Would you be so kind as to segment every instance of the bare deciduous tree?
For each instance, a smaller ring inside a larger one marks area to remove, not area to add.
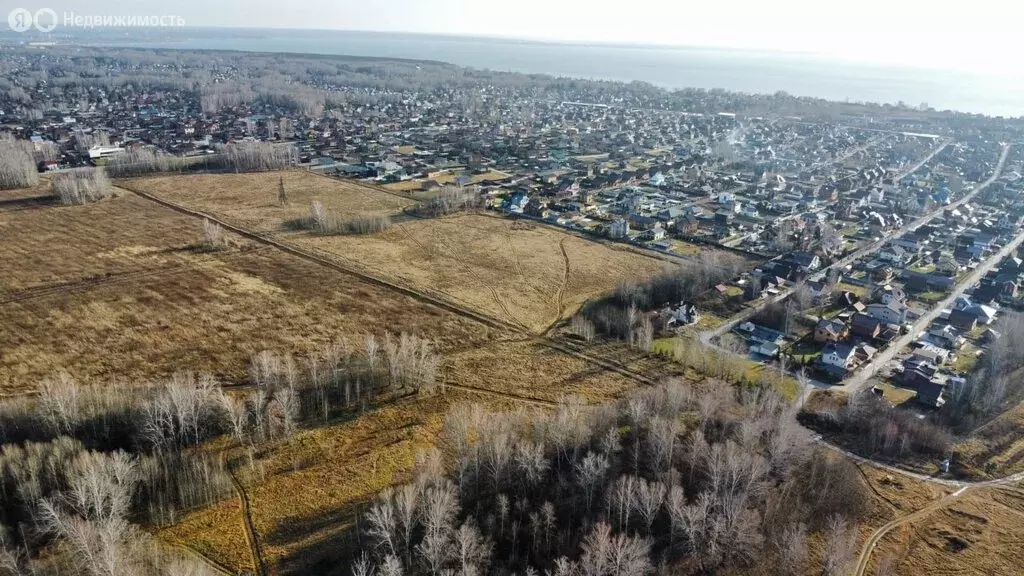
[[[844,517],[837,515],[831,515],[827,521],[824,552],[822,556],[822,576],[838,576],[845,573],[854,555],[856,539],[856,531],[849,528]]]

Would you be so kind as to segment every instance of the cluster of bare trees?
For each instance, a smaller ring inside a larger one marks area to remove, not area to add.
[[[179,171],[186,169],[185,160],[181,157],[161,152],[153,148],[138,148],[131,149],[112,157],[106,165],[107,172],[113,177],[118,178],[134,177],[152,173]]]
[[[109,136],[105,132],[99,131],[86,132],[82,130],[76,130],[73,135],[73,140],[75,151],[79,154],[84,156],[88,154],[90,149],[96,146],[110,146]]]
[[[825,454],[814,451],[795,419],[795,409],[768,388],[738,390],[720,382],[699,390],[679,381],[636,392],[616,405],[588,406],[570,398],[551,411],[491,412],[476,405],[458,405],[447,415],[442,436],[453,457],[445,465],[439,452],[424,457],[413,483],[385,491],[363,516],[360,543],[365,553],[352,566],[355,574],[427,574],[544,573],[562,576],[643,576],[656,570],[665,574],[714,573],[753,567],[772,549],[786,561],[766,571],[787,575],[802,572],[817,561],[825,574],[838,574],[851,560],[848,524],[864,512],[867,494],[857,475]],[[807,548],[807,533],[820,531],[827,542],[827,551],[812,559]]]
[[[437,195],[424,201],[417,207],[417,211],[421,214],[432,217],[479,208],[483,206],[483,201],[476,186],[464,187],[460,185],[443,185]]]
[[[30,187],[38,184],[38,174],[37,165],[34,159],[34,151],[31,143],[23,140],[17,140],[7,135],[0,135],[0,189],[13,189]]]
[[[580,314],[575,314],[570,321],[569,330],[570,332],[587,342],[592,342],[596,337],[596,329],[593,323]]]
[[[770,303],[766,305],[752,317],[752,321],[758,324],[778,330],[786,335],[794,329],[794,323],[799,323],[813,327],[814,323],[803,315],[802,313],[814,307],[814,299],[810,289],[806,284],[802,283],[796,286],[791,296],[783,301]],[[751,282],[761,282],[756,278],[751,278]]]
[[[220,162],[224,168],[237,172],[247,172],[281,170],[295,165],[299,157],[295,146],[277,144],[259,141],[233,142],[225,146],[220,156]]]
[[[1024,315],[1010,311],[1005,311],[993,329],[1001,335],[989,344],[986,351],[977,364],[964,385],[952,388],[950,396],[939,415],[939,421],[954,427],[971,428],[978,422],[998,412],[1008,400],[1019,399],[1024,392],[1024,382],[1018,374],[1024,363],[1024,348],[1018,344],[1024,340]]]
[[[47,442],[4,445],[0,450],[0,487],[5,497],[0,503],[0,569],[3,574],[131,575],[154,574],[210,574],[203,565],[162,551],[132,522],[142,520],[158,523],[172,520],[176,511],[209,504],[231,493],[230,481],[216,462],[177,455],[171,461],[160,455],[138,457],[119,450],[104,452],[88,450],[79,442],[65,436]],[[49,546],[49,554],[37,556],[31,552]]]
[[[635,325],[635,316],[631,310],[648,311],[667,305],[694,301],[696,297],[715,285],[732,277],[741,269],[742,261],[729,255],[711,251],[704,251],[693,261],[662,273],[645,282],[620,285],[611,295],[589,304],[582,310],[582,314],[595,325],[598,332],[615,338],[631,340]]]
[[[385,215],[377,215],[345,221],[342,225],[341,233],[358,235],[373,234],[383,231],[390,227],[391,221],[389,217]]]
[[[887,401],[869,392],[852,395],[839,409],[824,407],[816,410],[802,413],[801,417],[804,422],[818,430],[841,433],[841,439],[857,451],[870,455],[881,455],[894,458],[904,458],[917,455],[936,456],[948,453],[953,444],[952,436],[947,430],[925,419],[919,418],[915,412],[890,407]]]
[[[648,351],[652,349],[654,333],[653,323],[649,315],[643,313],[638,310],[634,304],[627,309],[628,335],[629,346]]]
[[[309,230],[321,235],[340,235],[344,234],[355,235],[375,234],[385,230],[391,226],[391,219],[385,215],[368,216],[351,220],[343,220],[325,207],[321,201],[315,200],[311,203],[309,216],[286,223],[287,227]]]
[[[100,200],[113,194],[113,187],[102,168],[80,168],[54,175],[51,181],[51,189],[62,205],[80,205]]]
[[[130,387],[81,385],[66,373],[40,383],[37,395],[0,403],[0,523],[0,569],[13,574],[65,575],[204,574],[203,568],[159,551],[135,524],[164,525],[175,522],[182,513],[220,501],[232,494],[232,481],[223,459],[194,447],[226,432],[251,452],[261,443],[291,436],[304,421],[332,418],[340,411],[362,406],[384,394],[398,395],[435,386],[440,360],[427,341],[414,336],[385,334],[382,338],[367,334],[357,347],[341,342],[298,361],[293,357],[264,351],[252,356],[249,372],[252,389],[233,391],[211,376],[180,373],[157,385]],[[50,549],[45,567],[37,550]]]

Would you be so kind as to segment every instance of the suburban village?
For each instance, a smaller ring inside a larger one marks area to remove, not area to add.
[[[146,149],[200,159],[232,142],[267,141],[295,147],[297,165],[322,174],[425,198],[452,186],[473,191],[482,206],[513,219],[535,220],[608,241],[626,243],[685,261],[712,247],[762,262],[696,300],[651,313],[657,327],[667,333],[716,329],[713,340],[760,363],[780,362],[821,382],[840,382],[869,367],[891,385],[914,391],[922,405],[937,407],[999,333],[989,328],[1003,307],[1019,307],[1020,255],[1016,250],[988,266],[1014,240],[1024,218],[1024,150],[939,121],[898,117],[830,122],[733,112],[720,96],[687,99],[694,110],[663,110],[590,102],[570,91],[562,101],[535,100],[511,87],[441,94],[365,87],[346,91],[344,100],[331,105],[269,97],[252,104],[234,101],[231,69],[216,70],[213,87],[197,101],[173,91],[150,93],[123,84],[60,100],[46,110],[24,108],[34,97],[19,86],[8,87],[9,109],[0,109],[3,130],[33,143],[42,173],[103,164],[125,152]],[[962,291],[966,277],[983,266],[991,269]],[[893,358],[879,362],[880,351],[900,347]],[[923,326],[920,319],[938,306],[940,314]],[[943,301],[954,289],[959,293],[950,305]],[[18,55],[29,68],[33,56]]]
[[[0,568],[16,574],[247,574],[462,575],[849,574],[928,573],[916,553],[961,566],[993,556],[991,574],[1019,564],[1024,497],[1024,121],[914,106],[695,89],[473,69],[427,60],[0,42],[0,395],[0,490]],[[95,556],[120,564],[109,570],[77,570]],[[95,491],[118,493],[96,506],[75,504]]]

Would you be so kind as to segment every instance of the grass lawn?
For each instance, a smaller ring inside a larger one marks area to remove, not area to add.
[[[925,264],[919,263],[909,267],[910,270],[916,272],[920,273],[925,274],[931,273],[935,271],[935,265],[930,263]]]
[[[928,291],[916,295],[915,298],[918,300],[929,303],[933,303],[937,302],[941,300],[945,297],[945,293],[937,291]]]
[[[837,283],[837,289],[855,294],[860,297],[863,297],[866,293],[865,287],[850,284],[843,282]]]
[[[701,247],[695,244],[673,239],[670,241],[672,246],[672,251],[677,254],[686,255],[698,255],[701,251]]]
[[[957,360],[949,368],[956,373],[965,374],[971,371],[978,360],[978,354],[979,348],[970,343],[966,343],[957,356]]]
[[[884,397],[895,405],[899,405],[913,399],[916,395],[916,391],[892,385],[888,383],[876,383],[875,386],[883,391]]]
[[[812,362],[817,358],[821,356],[822,345],[814,341],[800,340],[790,347],[786,354],[792,357],[794,363],[806,365]]]

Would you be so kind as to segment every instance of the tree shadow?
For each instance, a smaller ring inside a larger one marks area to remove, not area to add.
[[[323,576],[346,575],[351,572],[351,562],[358,554],[362,546],[358,517],[372,500],[366,498],[339,507],[321,511],[310,515],[289,517],[262,538],[266,545],[285,548],[291,552],[277,562],[274,572],[285,576]]]

